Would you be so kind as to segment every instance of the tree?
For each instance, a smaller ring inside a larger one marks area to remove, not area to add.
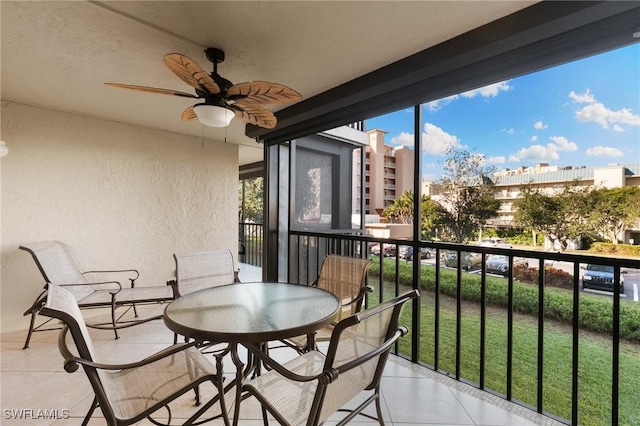
[[[442,235],[448,234],[448,238],[460,243],[470,240],[476,231],[482,227],[488,219],[496,216],[501,203],[494,198],[494,183],[490,177],[496,169],[491,166],[487,166],[483,156],[478,154],[473,154],[465,150],[457,150],[451,147],[446,153],[446,159],[442,162],[444,170],[442,178],[436,183],[439,193],[439,202],[442,207],[442,222],[446,229]]]
[[[437,203],[426,195],[424,193],[421,197],[421,234],[422,238],[433,238],[436,227],[440,225],[442,221],[442,210],[438,203]],[[398,199],[394,200],[393,204],[384,209],[381,215],[400,223],[413,223],[414,196],[413,191],[409,190],[403,193]]]
[[[443,220],[444,214],[442,206],[428,196],[424,195],[423,194],[421,202],[421,237],[427,239],[433,239],[438,237],[437,233],[437,229],[443,225]]]
[[[621,187],[619,188],[601,188],[593,191],[591,195],[591,207],[588,213],[589,222],[596,234],[604,237],[610,240],[613,244],[617,244],[619,235],[626,229],[635,225],[640,218],[640,187]]]
[[[403,193],[399,198],[395,199],[393,203],[384,209],[381,215],[397,223],[408,224],[413,223],[414,196],[412,191],[408,190]]]
[[[576,182],[565,186],[559,191],[553,194],[546,193],[528,184],[521,187],[521,192],[519,197],[514,203],[516,210],[514,217],[515,222],[520,225],[542,234],[554,244],[558,243],[562,252],[566,249],[568,240],[589,233],[590,227],[587,215],[591,189],[579,186]]]
[[[249,220],[258,223],[262,223],[263,219],[263,177],[256,177],[258,178],[242,180],[239,183],[238,199],[239,211],[239,221],[245,221]],[[243,204],[243,185],[244,187],[244,207]]]

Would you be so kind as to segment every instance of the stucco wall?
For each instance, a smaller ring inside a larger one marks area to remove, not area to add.
[[[163,285],[175,275],[173,253],[226,247],[237,253],[237,214],[238,148],[234,145],[207,141],[204,147],[199,139],[72,114],[64,113],[3,101],[1,137],[7,144],[10,153],[1,159],[1,275],[0,292],[2,332],[28,327],[27,318],[22,315],[42,289],[43,281],[30,255],[17,247],[24,243],[55,239],[66,243],[81,270],[135,268],[140,270],[139,285]]]

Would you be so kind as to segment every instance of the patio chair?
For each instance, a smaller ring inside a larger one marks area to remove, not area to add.
[[[167,283],[175,289],[175,298],[200,290],[217,286],[238,283],[240,282],[237,272],[234,268],[233,258],[230,250],[226,249],[180,254],[174,254],[176,266],[176,280]],[[174,343],[177,343],[177,334],[174,334]]]
[[[319,276],[311,285],[329,291],[338,297],[342,305],[339,315],[335,322],[361,311],[366,293],[374,290],[367,283],[367,273],[372,261],[365,258],[358,258],[336,255],[329,255],[323,260]],[[316,343],[329,341],[334,327],[335,323],[320,330],[313,336],[298,336],[284,341],[283,343],[302,353],[316,348]]]
[[[246,397],[255,396],[262,405],[264,423],[268,425],[267,410],[281,425],[319,425],[339,410],[349,412],[337,425],[343,425],[359,414],[376,420],[383,426],[380,399],[380,380],[392,345],[408,332],[407,328],[397,326],[402,304],[420,295],[416,289],[401,296],[341,320],[334,329],[326,356],[315,350],[305,353],[283,365],[277,363],[256,347],[252,347],[252,353],[268,366],[268,371],[244,383],[243,388]],[[354,409],[344,409],[345,405],[364,391],[369,391],[368,397]],[[375,400],[376,417],[361,412]]]
[[[176,278],[175,282],[168,282],[173,286],[176,291],[175,297],[178,297],[202,289],[241,282],[234,268],[233,257],[230,250],[226,249],[220,250],[216,250],[182,254],[174,254],[176,266]]]
[[[135,280],[139,277],[139,273],[136,269],[108,271],[92,271],[80,272],[66,245],[58,241],[48,241],[23,245],[19,248],[30,253],[47,284],[64,286],[73,294],[81,309],[109,307],[111,311],[111,323],[104,322],[89,324],[89,328],[112,329],[117,340],[118,336],[118,329],[161,318],[162,314],[151,317],[131,320],[122,320],[128,309],[116,318],[116,309],[122,307],[133,309],[135,318],[139,318],[135,304],[161,303],[173,300],[174,296],[172,288],[168,286],[157,286],[135,287]],[[24,348],[28,348],[33,331],[43,331],[48,328],[42,328],[46,323],[35,326],[36,318],[46,297],[46,285],[45,290],[39,295],[29,309],[24,312],[24,316],[31,315],[30,325]],[[125,276],[131,283],[126,287],[118,281],[110,280],[115,276]],[[90,281],[88,276],[101,275],[110,277],[108,281]]]
[[[201,383],[210,382],[217,387],[217,378],[213,364],[191,344],[174,345],[140,361],[126,364],[104,364],[100,362],[78,304],[74,295],[64,287],[56,285],[49,285],[45,304],[40,314],[60,320],[65,324],[58,340],[59,349],[64,359],[64,370],[70,373],[75,372],[81,365],[92,386],[95,397],[82,425],[87,425],[96,408],[100,408],[108,425],[131,425],[147,418],[155,424],[161,424],[150,416],[163,407],[167,409],[168,425],[172,416],[169,403],[190,390],[196,393],[196,405],[200,405],[198,387]],[[185,424],[190,424],[201,417],[219,399],[224,410],[224,398],[219,398],[217,393],[192,415]],[[67,345],[66,338],[70,330],[78,355],[73,354]]]

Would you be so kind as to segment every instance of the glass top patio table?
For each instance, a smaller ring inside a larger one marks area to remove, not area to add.
[[[181,335],[198,340],[207,341],[237,343],[258,343],[311,333],[331,323],[336,317],[340,308],[340,301],[330,292],[310,286],[295,284],[263,282],[233,284],[205,289],[182,296],[171,302],[164,310],[164,321],[168,328]]]
[[[249,373],[259,367],[250,351],[246,367],[238,355],[237,346],[240,344],[259,345],[266,342],[307,334],[311,339],[315,331],[329,324],[337,318],[341,306],[336,296],[327,291],[309,286],[296,284],[261,282],[233,284],[209,288],[184,295],[171,302],[164,310],[164,321],[168,328],[177,333],[186,337],[205,342],[225,342],[229,344],[227,349],[215,355],[217,370],[222,371],[222,357],[229,352],[236,367],[236,379],[224,387],[222,375],[218,376],[218,385],[222,413],[225,425],[230,425],[224,394],[235,385],[236,391],[236,401],[242,401],[242,381]],[[240,402],[234,405],[233,425],[238,425]]]

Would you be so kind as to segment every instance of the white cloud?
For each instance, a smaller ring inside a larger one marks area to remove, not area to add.
[[[530,141],[535,142],[538,140],[538,136],[534,135],[530,138]]]
[[[569,152],[577,151],[577,145],[573,142],[569,141],[566,137],[562,136],[551,136],[550,138],[557,146],[558,150],[563,151],[571,151]]]
[[[510,155],[509,160],[511,162],[519,162],[526,160],[533,162],[548,162],[559,159],[558,148],[555,144],[550,143],[545,146],[537,144],[529,147],[520,149],[518,152]]]
[[[511,128],[507,129],[503,129],[502,131],[510,135],[512,135],[516,134],[516,132],[514,128]]]
[[[597,101],[588,88],[584,94],[578,94],[573,91],[570,92],[569,96],[574,102],[587,105],[576,111],[575,116],[578,121],[585,122],[593,122],[599,124],[605,129],[611,129],[616,132],[624,132],[624,127],[621,125],[640,126],[640,115],[634,114],[632,110],[627,108],[623,108],[617,111],[611,110],[602,103]]]
[[[552,136],[548,139],[554,141],[546,145],[536,144],[521,149],[515,153],[509,156],[509,162],[520,162],[524,160],[532,162],[549,162],[559,160],[559,152],[573,152],[578,150],[577,144],[569,140],[563,136]],[[538,139],[532,137],[531,140],[534,141]]]
[[[640,115],[634,114],[631,110],[626,108],[616,111],[611,110],[601,103],[595,103],[590,105],[589,105],[576,112],[576,117],[578,121],[587,122],[594,122],[601,125],[603,128],[608,129],[613,126],[615,131],[620,131],[624,129],[619,124],[624,124],[634,126],[640,126]]]
[[[430,112],[434,112],[437,111],[443,107],[458,99],[460,97],[457,95],[453,95],[444,98],[426,103],[425,106]]]
[[[459,98],[461,96],[468,98],[473,98],[477,96],[490,97],[495,97],[502,91],[506,91],[511,89],[506,80],[502,82],[496,83],[490,85],[464,92],[459,95],[453,95],[437,100],[432,101],[423,105],[431,112],[435,112],[448,105]]]
[[[401,132],[400,134],[391,138],[390,143],[391,145],[398,146],[403,145],[411,147],[415,146],[414,145],[414,134],[405,132]]]
[[[425,123],[423,137],[423,149],[425,153],[442,156],[450,147],[460,147],[461,145],[457,137],[447,133],[440,128],[430,123]]]
[[[574,102],[581,103],[587,103],[591,104],[596,102],[596,100],[594,96],[590,93],[590,89],[588,88],[587,88],[585,93],[583,94],[578,94],[573,91],[570,92],[569,96]]]
[[[538,130],[546,129],[548,126],[541,121],[537,121],[534,125],[534,127],[537,131]]]
[[[593,157],[621,157],[625,154],[621,151],[616,148],[610,147],[605,147],[600,145],[598,146],[586,149],[586,155]]]
[[[493,164],[502,164],[506,163],[506,157],[502,156],[491,156],[486,159],[487,164],[488,163]]]
[[[507,91],[511,89],[506,80],[501,82],[492,84],[465,92],[462,93],[461,96],[469,98],[473,98],[479,95],[485,97],[495,97],[502,91]]]

